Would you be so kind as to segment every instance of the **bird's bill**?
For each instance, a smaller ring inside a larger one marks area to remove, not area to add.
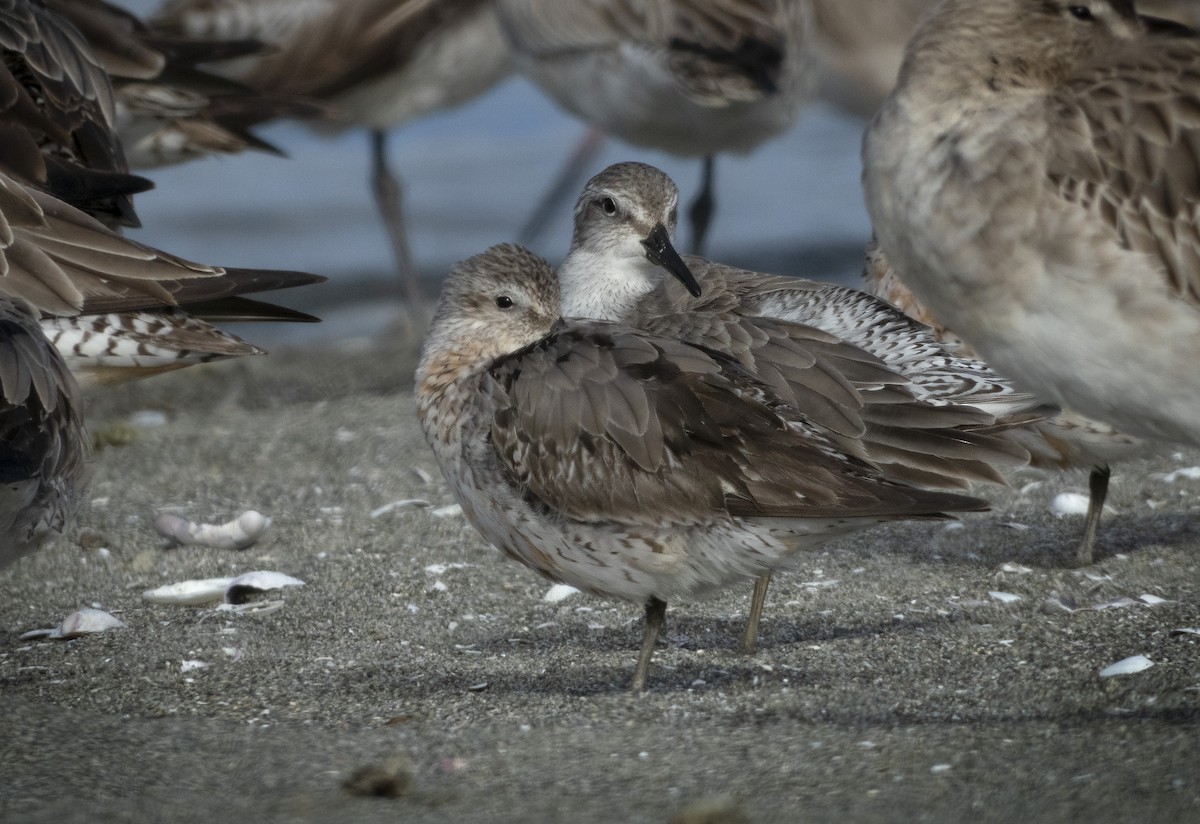
[[[671,243],[668,232],[663,224],[659,223],[642,242],[646,250],[646,257],[652,263],[665,269],[682,283],[693,297],[699,297],[701,293],[701,288],[688,267]]]

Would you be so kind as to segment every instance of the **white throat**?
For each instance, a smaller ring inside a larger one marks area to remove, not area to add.
[[[561,309],[563,317],[578,317],[617,321],[625,320],[634,314],[638,303],[662,282],[664,271],[642,257],[616,257],[588,250],[573,250],[558,269],[561,294]]]

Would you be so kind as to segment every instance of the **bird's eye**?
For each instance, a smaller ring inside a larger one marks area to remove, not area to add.
[[[1095,18],[1091,10],[1088,6],[1080,5],[1073,5],[1068,7],[1069,13],[1077,19],[1082,21],[1089,22],[1094,21]]]
[[[615,215],[617,212],[617,206],[614,200],[610,197],[604,197],[601,201],[601,207],[606,215],[611,216]]]
[[[512,308],[514,306],[514,302],[508,295],[500,295],[495,298],[495,303],[498,308],[505,310]]]

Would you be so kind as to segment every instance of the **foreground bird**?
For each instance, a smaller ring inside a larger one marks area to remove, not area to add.
[[[129,380],[218,359],[262,353],[260,349],[213,326],[210,321],[249,320],[315,321],[310,315],[241,297],[245,293],[317,283],[325,279],[304,273],[266,270],[230,270],[187,261],[124,238],[74,207],[0,173],[0,344],[0,568],[32,549],[66,524],[78,497],[86,451],[78,386]]]
[[[100,57],[78,28],[41,1],[0,4],[0,132],[0,304],[0,567],[31,550],[65,525],[80,494],[86,451],[78,384],[110,383],[221,358],[260,353],[260,349],[214,327],[211,320],[316,320],[308,315],[244,298],[245,293],[321,282],[322,278],[304,273],[263,270],[232,270],[188,261],[124,238],[109,226],[136,222],[129,196],[150,183],[127,173],[121,141],[115,130],[113,91]],[[107,13],[104,6],[88,1],[67,7],[72,14]],[[112,61],[123,51],[110,43],[104,53]]]
[[[1139,18],[1130,0],[988,0],[943,0],[910,43],[898,87],[877,115],[863,141],[866,201],[883,251],[921,301],[1000,371],[1041,397],[1138,437],[1200,445],[1200,254],[1200,118],[1200,40],[1180,26]]]
[[[712,349],[733,357],[821,427],[842,448],[871,462],[891,479],[932,487],[963,488],[973,481],[1004,483],[996,467],[1024,466],[1029,454],[1004,431],[1033,414],[1033,399],[1016,392],[983,363],[953,354],[933,338],[930,331],[876,298],[844,287],[748,272],[695,257],[680,258],[671,244],[678,192],[668,175],[649,165],[623,162],[603,170],[586,185],[576,206],[572,248],[559,270],[563,315],[619,321],[639,329]],[[756,588],[743,647],[753,648],[768,581],[765,577]]]
[[[1089,469],[1089,503],[1083,535],[1075,550],[1074,563],[1078,566],[1090,565],[1094,560],[1094,549],[1108,488],[1111,464],[1143,454],[1150,447],[1141,439],[1127,435],[1108,425],[1065,410],[1059,414],[1011,431],[1009,436],[1026,447],[1030,454],[1030,465],[1039,468],[1063,470],[1075,468]],[[910,291],[874,243],[868,250],[865,274],[867,289],[931,328],[938,339],[964,357],[975,357],[974,352],[952,330],[946,329]]]
[[[642,690],[668,599],[694,596],[785,565],[800,551],[825,540],[890,520],[945,517],[943,512],[985,510],[985,502],[964,496],[923,490],[886,480],[868,464],[845,452],[794,408],[783,403],[736,362],[719,354],[617,324],[586,320],[559,321],[558,280],[549,265],[521,247],[502,244],[457,265],[447,279],[417,370],[418,407],[424,434],[468,519],[494,546],[551,580],[567,583],[594,594],[624,598],[646,606],[646,632],[631,689]]]
[[[701,191],[691,209],[694,251],[702,251],[713,209],[713,168],[715,155],[726,152],[746,153],[792,126],[810,88],[810,70],[804,43],[807,25],[806,0],[716,0],[704,4],[682,0],[642,0],[604,5],[587,0],[497,0],[495,5],[518,68],[559,104],[601,131],[640,146],[705,160]]]

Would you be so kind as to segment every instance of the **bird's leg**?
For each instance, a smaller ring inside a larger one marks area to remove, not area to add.
[[[689,208],[689,217],[692,229],[692,255],[703,256],[708,231],[714,211],[715,196],[713,191],[715,158],[711,154],[703,159],[701,186],[700,192]]]
[[[593,127],[589,127],[575,149],[559,172],[552,185],[544,194],[518,234],[518,242],[522,245],[531,245],[540,237],[551,220],[559,211],[561,204],[567,203],[578,188],[578,181],[592,164],[602,148],[605,138],[604,133]]]
[[[640,693],[644,688],[652,655],[661,629],[665,619],[667,605],[665,601],[652,596],[645,605],[645,627],[642,647],[631,685],[630,691],[635,694]]]
[[[1086,566],[1093,563],[1094,546],[1107,492],[1111,472],[1109,466],[1097,466],[1092,469],[1089,478],[1089,489],[1090,495],[1089,506],[1086,518],[1084,535],[1076,551],[1075,561],[1077,566]]]
[[[425,302],[412,261],[408,243],[402,205],[402,186],[390,170],[387,157],[386,134],[383,130],[372,129],[370,133],[371,145],[373,190],[377,207],[390,240],[397,269],[410,317],[414,319],[422,317],[425,312]]]
[[[757,640],[762,613],[771,578],[771,572],[765,572],[756,579],[746,628],[741,645],[741,651],[748,654],[754,652]]]

